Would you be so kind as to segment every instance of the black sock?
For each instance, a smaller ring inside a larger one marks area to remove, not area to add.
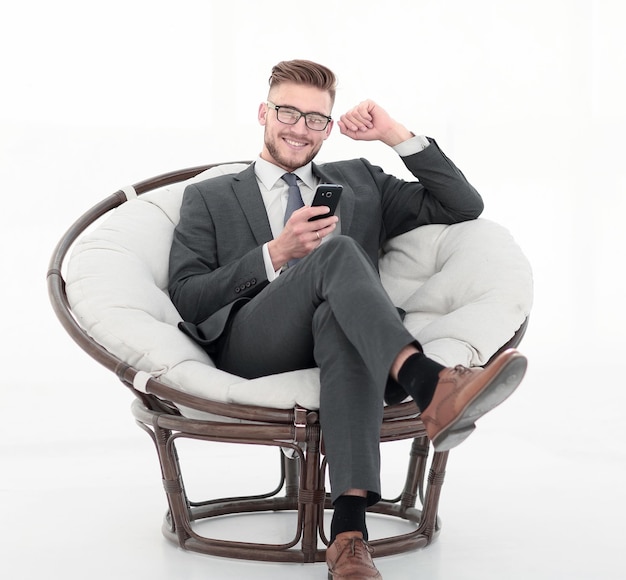
[[[334,503],[334,511],[331,524],[331,534],[330,541],[332,543],[338,534],[350,531],[361,531],[365,540],[368,539],[365,517],[368,501],[366,497],[346,495],[341,495]]]
[[[419,409],[423,411],[431,403],[439,377],[439,372],[446,367],[426,357],[423,353],[419,352],[412,355],[408,358],[400,369],[398,375],[398,381],[413,399],[417,405]]]

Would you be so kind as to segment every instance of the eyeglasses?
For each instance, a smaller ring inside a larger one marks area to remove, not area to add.
[[[317,131],[324,131],[328,125],[332,120],[331,116],[326,116],[319,113],[304,113],[292,107],[276,105],[268,100],[267,105],[271,108],[276,110],[277,118],[279,122],[290,125],[294,125],[299,121],[301,117],[305,117],[305,124],[309,129]]]

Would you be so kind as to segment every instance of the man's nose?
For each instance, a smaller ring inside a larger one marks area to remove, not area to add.
[[[293,126],[300,130],[304,131],[308,131],[308,127],[306,124],[306,119],[304,115],[303,114]]]

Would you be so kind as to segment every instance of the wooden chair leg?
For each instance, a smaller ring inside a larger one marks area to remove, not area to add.
[[[182,547],[191,536],[189,510],[189,506],[183,484],[178,457],[172,438],[172,431],[154,425],[150,428],[143,422],[137,421],[138,425],[151,436],[156,448],[159,459],[163,485],[168,504],[168,510],[163,527],[163,533],[170,538],[176,537],[178,544]]]
[[[282,462],[283,460],[284,488],[285,496],[294,499],[296,503],[297,501],[299,490],[299,481],[301,469],[300,468],[300,462],[298,456],[288,457],[283,453]]]
[[[307,444],[305,465],[300,477],[300,486],[299,505],[303,514],[302,529],[302,547],[304,562],[314,562],[320,560],[320,553],[318,549],[318,531],[320,524],[321,511],[319,507],[323,503],[325,495],[323,481],[321,483],[320,452],[320,429],[319,424],[307,426]]]
[[[420,527],[424,526],[423,533],[428,539],[430,543],[440,528],[437,516],[440,496],[445,476],[445,472],[449,451],[443,452],[434,452],[428,477],[428,483],[423,504],[422,519],[422,523]]]
[[[411,508],[415,507],[418,496],[422,505],[424,500],[423,494],[424,480],[430,445],[426,436],[413,439],[410,452],[406,478],[402,494],[400,500],[400,504],[403,509]]]

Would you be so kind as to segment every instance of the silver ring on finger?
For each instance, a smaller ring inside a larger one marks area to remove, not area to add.
[[[315,232],[318,240],[321,240],[320,236],[318,231]]]

